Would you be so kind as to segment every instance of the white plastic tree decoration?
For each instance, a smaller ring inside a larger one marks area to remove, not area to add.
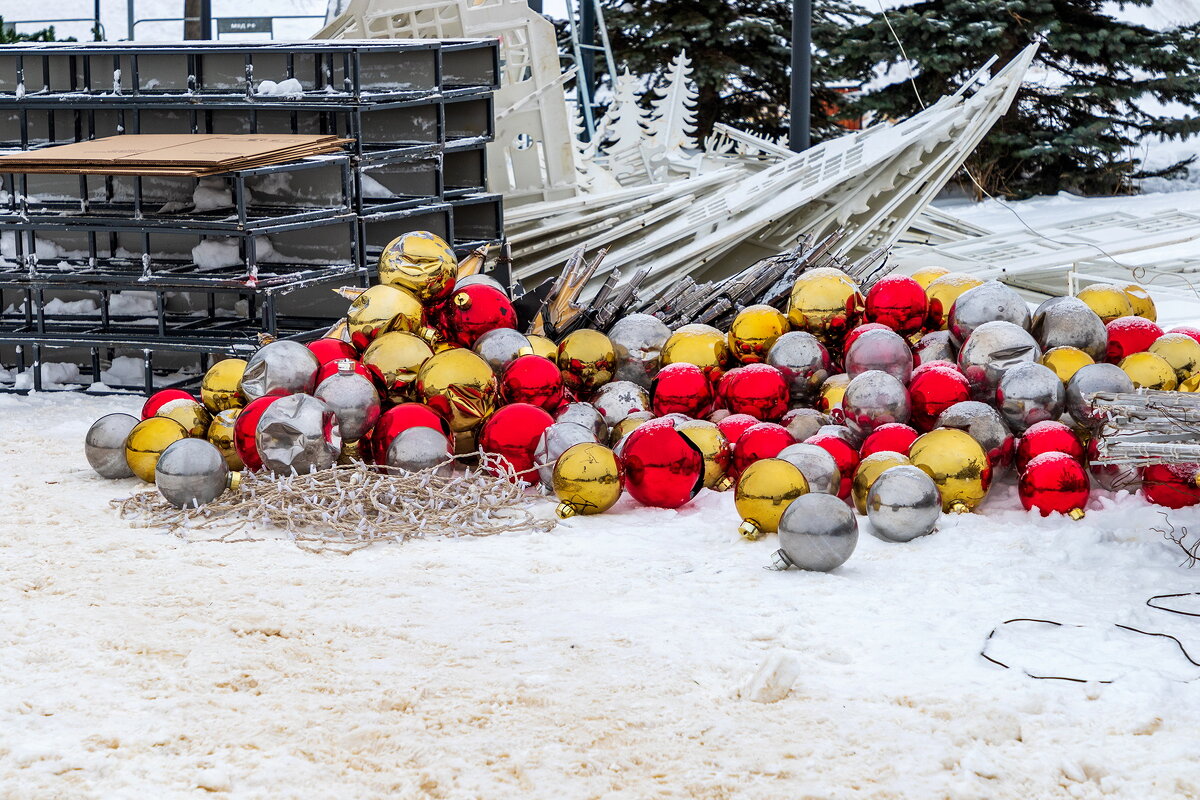
[[[617,79],[613,101],[602,120],[603,137],[606,152],[614,155],[640,147],[645,132],[641,123],[642,112],[638,104],[637,88],[640,82],[625,69]]]
[[[686,52],[682,51],[673,61],[667,73],[665,86],[657,90],[658,97],[652,101],[652,107],[646,117],[645,124],[648,139],[652,149],[661,154],[668,154],[683,150],[698,150],[699,146],[693,136],[696,129],[695,111],[699,93],[690,78],[692,71]]]

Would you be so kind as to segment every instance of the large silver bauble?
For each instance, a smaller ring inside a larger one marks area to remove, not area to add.
[[[907,423],[910,416],[910,399],[904,384],[891,374],[878,370],[869,370],[852,379],[843,397],[842,408],[847,427],[863,436],[867,435],[879,426],[890,423]]]
[[[1096,361],[1103,361],[1107,347],[1107,329],[1100,317],[1081,300],[1075,297],[1055,297],[1044,301],[1032,314],[1031,332],[1044,351],[1061,346],[1069,346],[1082,350]]]
[[[851,507],[834,495],[823,493],[808,493],[796,498],[785,510],[780,520],[778,530],[780,549],[774,555],[774,564],[779,570],[794,566],[800,569],[827,572],[843,564],[852,554],[857,544],[858,536],[857,520]]]
[[[827,424],[818,429],[817,434],[824,435],[836,436],[844,441],[857,451],[860,448],[865,438],[864,434],[845,425],[839,424]]]
[[[844,363],[846,373],[852,379],[865,372],[873,370],[881,370],[893,376],[906,386],[913,370],[913,355],[908,343],[898,334],[892,331],[875,329],[864,332],[855,338],[845,356]]]
[[[315,380],[320,364],[316,356],[308,347],[295,341],[279,340],[264,345],[249,359],[240,383],[241,392],[251,401],[266,396],[282,396],[300,393],[311,393],[315,387]]]
[[[953,304],[948,317],[947,327],[955,344],[961,347],[975,330],[987,322],[1000,321],[1010,322],[1024,330],[1029,330],[1031,317],[1028,305],[1015,290],[995,280],[991,280],[965,291]]]
[[[533,349],[529,341],[524,335],[512,328],[498,328],[486,332],[477,339],[473,348],[474,352],[486,361],[496,374],[500,375],[506,366],[521,355],[532,353]]]
[[[1043,420],[1057,420],[1065,410],[1065,389],[1062,382],[1052,370],[1038,363],[1021,363],[1007,370],[1001,380],[997,393],[997,406],[1014,433],[1021,434],[1032,425]]]
[[[570,422],[581,426],[592,431],[595,437],[594,441],[600,442],[607,441],[609,434],[608,425],[598,410],[591,404],[584,402],[575,402],[562,407],[555,415],[555,422]]]
[[[449,476],[453,471],[453,463],[450,459],[451,446],[448,438],[439,430],[422,426],[416,426],[403,431],[396,436],[389,446],[385,458],[387,466],[412,472],[438,467],[436,474],[442,476]]]
[[[906,542],[933,532],[941,513],[942,504],[940,494],[931,477],[916,466],[902,465],[887,469],[875,480],[867,494],[866,505],[871,534],[888,542]]]
[[[780,336],[771,347],[766,358],[766,363],[779,369],[787,382],[792,403],[809,403],[815,398],[825,380],[831,373],[828,351],[811,333],[804,331],[791,331]]]
[[[622,318],[613,325],[607,334],[613,346],[616,357],[614,380],[632,382],[648,390],[660,367],[661,351],[672,332],[668,326],[657,318],[647,314],[635,313]]]
[[[949,331],[941,330],[928,332],[917,342],[914,348],[914,360],[918,365],[936,361],[947,361],[953,363],[957,362],[957,348],[951,339]]]
[[[203,506],[218,498],[229,485],[229,471],[223,455],[214,445],[204,439],[186,438],[175,442],[166,448],[158,460],[155,469],[155,483],[162,496],[172,505],[180,508]]]
[[[539,438],[534,450],[534,464],[538,465],[538,471],[541,482],[548,489],[553,489],[553,471],[558,458],[570,447],[580,443],[595,443],[600,441],[594,428],[567,421],[559,421],[547,427]],[[608,442],[606,429],[604,442]]]
[[[354,370],[352,361],[346,359],[338,363],[338,371],[321,382],[314,392],[314,396],[323,401],[332,409],[338,422],[341,439],[348,441],[358,441],[371,430],[381,415],[381,403],[380,396],[373,382]]]
[[[1033,337],[1024,329],[1012,323],[1004,321],[993,321],[979,325],[959,351],[958,366],[968,381],[973,399],[993,402],[1000,380],[1007,369],[1020,363],[1037,361],[1042,353]]]
[[[648,411],[650,407],[650,399],[648,391],[638,384],[631,381],[620,380],[607,383],[599,389],[592,398],[591,403],[602,416],[606,425],[613,427],[633,413]]]
[[[472,285],[484,285],[492,287],[507,297],[509,296],[508,289],[491,275],[484,273],[475,273],[456,280],[454,284],[454,289],[460,289]]]
[[[1097,428],[1103,423],[1103,416],[1095,411],[1091,401],[1092,395],[1097,392],[1132,392],[1134,388],[1131,378],[1115,364],[1099,363],[1085,366],[1076,371],[1068,383],[1066,389],[1066,409],[1075,422],[1084,427]]]
[[[818,432],[822,426],[832,424],[832,417],[812,408],[795,408],[786,412],[781,422],[788,430],[796,441],[801,442]]]
[[[840,487],[841,475],[835,459],[827,450],[816,445],[800,442],[784,448],[776,457],[792,464],[804,475],[810,492],[817,492],[836,495]]]
[[[977,401],[964,401],[951,405],[940,414],[936,422],[936,428],[950,428],[964,431],[979,443],[988,456],[990,464],[995,468],[1006,467],[1011,463],[1015,441],[1014,437],[1006,422],[997,409],[985,403]]]
[[[323,401],[307,394],[295,394],[275,400],[263,413],[256,428],[256,442],[264,467],[279,475],[304,474],[332,467],[337,461],[342,441],[334,411]]]
[[[134,474],[128,465],[125,455],[125,441],[133,427],[138,424],[139,419],[131,415],[122,413],[112,413],[97,419],[88,430],[85,439],[85,455],[90,466],[103,478],[114,479],[130,477]]]

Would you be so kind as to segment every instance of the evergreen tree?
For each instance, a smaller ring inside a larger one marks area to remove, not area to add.
[[[3,17],[0,15],[0,44],[8,44],[26,42],[45,42],[56,41],[55,30],[52,26],[30,33],[20,33],[7,27],[4,23]],[[74,41],[74,39],[67,39],[66,41]]]

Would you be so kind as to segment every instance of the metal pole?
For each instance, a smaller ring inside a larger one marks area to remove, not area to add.
[[[810,124],[812,93],[811,76],[812,0],[793,0],[792,37],[789,148],[797,153],[810,148]]]
[[[199,38],[205,40],[211,39],[213,35],[212,28],[212,0],[200,0],[200,30],[201,34]]]
[[[132,41],[134,40],[135,27],[135,0],[127,0],[127,40]]]
[[[581,29],[579,33],[581,49],[580,79],[584,81],[587,87],[587,94],[589,103],[594,102],[596,85],[595,76],[595,36],[597,25],[597,19],[595,7],[592,0],[580,0],[580,25]]]
[[[101,7],[101,0],[95,0],[94,5],[94,22],[93,39],[96,41],[102,41]]]

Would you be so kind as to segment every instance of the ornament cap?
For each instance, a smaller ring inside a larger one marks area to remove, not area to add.
[[[714,491],[723,492],[727,491],[733,488],[733,481],[727,474],[720,479],[711,487]],[[1200,473],[1198,473],[1198,478],[1200,478]]]
[[[423,340],[432,347],[435,347],[441,343],[441,337],[437,330],[429,327],[422,327],[415,333]]]
[[[459,292],[454,295],[453,300],[454,305],[461,309],[465,310],[470,308],[472,304],[471,296],[465,292]]]
[[[239,471],[233,471],[228,473],[226,484],[228,489],[232,491],[238,491],[242,480],[242,473]]]
[[[1083,519],[1085,515],[1085,511],[1081,508],[1074,508],[1067,514],[1071,519],[1077,521]]]
[[[755,541],[763,538],[764,533],[757,524],[750,520],[746,520],[741,523],[738,529],[739,534],[744,538],[750,541]]]
[[[965,503],[960,500],[955,500],[947,510],[952,513],[961,514],[969,513],[971,509]]]
[[[781,571],[786,570],[791,567],[793,563],[784,550],[780,549],[773,553],[771,563],[767,568],[772,570]]]
[[[354,373],[354,361],[350,359],[341,359],[337,361],[337,373],[340,375],[348,375]]]
[[[565,502],[560,502],[555,510],[557,516],[561,519],[567,519],[577,515],[577,509],[572,505]]]

